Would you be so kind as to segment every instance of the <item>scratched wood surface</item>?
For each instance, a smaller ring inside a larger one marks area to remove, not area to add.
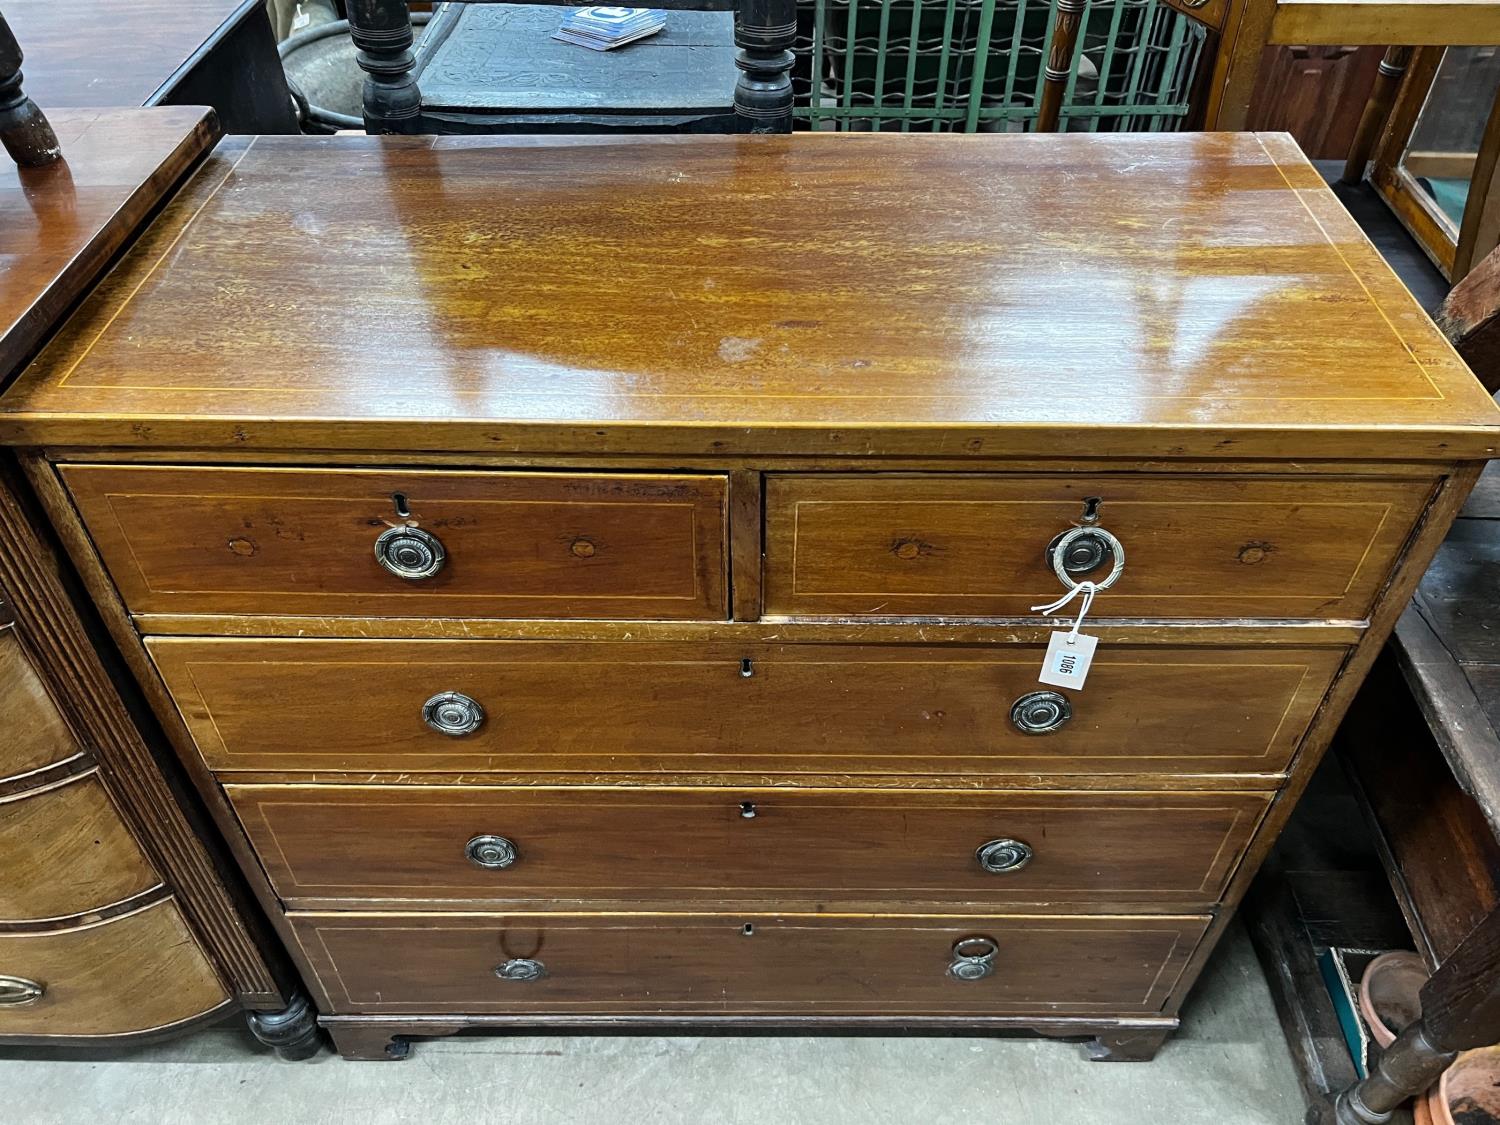
[[[905,453],[947,456],[1487,456],[1500,413],[1288,138],[1280,135],[983,137],[878,135],[672,138],[263,138],[226,144],[0,405],[0,440],[23,443],[515,451]]]

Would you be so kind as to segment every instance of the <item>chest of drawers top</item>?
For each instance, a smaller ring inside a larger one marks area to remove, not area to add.
[[[971,137],[873,134],[682,138],[267,138],[226,140],[0,403],[0,440],[13,444],[79,447],[447,453],[683,457],[919,457],[956,465],[983,458],[1474,460],[1493,454],[1500,414],[1288,138],[1278,135]]]

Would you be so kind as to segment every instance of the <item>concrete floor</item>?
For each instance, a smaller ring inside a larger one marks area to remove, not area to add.
[[[1236,926],[1217,953],[1184,1014],[1184,1027],[1152,1064],[1090,1064],[1074,1043],[1024,1039],[826,1037],[459,1037],[418,1043],[405,1063],[344,1063],[328,1053],[309,1063],[283,1063],[264,1053],[237,1027],[225,1027],[104,1061],[19,1048],[0,1053],[0,1121],[8,1125],[287,1125],[383,1125],[387,1123],[520,1125],[927,1125],[982,1122],[1002,1125],[1295,1125],[1303,1116],[1296,1080],[1259,966],[1243,932]]]

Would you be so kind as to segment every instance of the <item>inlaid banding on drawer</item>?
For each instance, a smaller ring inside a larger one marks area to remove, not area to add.
[[[296,914],[287,915],[323,994],[321,1006],[334,1013],[499,1012],[619,1012],[879,1014],[897,1012],[926,1014],[1023,1012],[1145,1014],[1162,1010],[1209,921],[1197,916],[1031,916],[643,914],[534,915]],[[958,943],[975,938],[973,953],[993,952],[991,973],[963,981],[950,972]]]
[[[1435,487],[1432,479],[1273,478],[1194,476],[928,476],[773,475],[766,480],[766,613],[775,615],[1024,616],[1065,590],[1045,556],[1051,540],[1094,517],[1124,548],[1125,568],[1116,583],[1093,603],[1091,617],[1361,619],[1366,616]],[[1079,571],[1074,578],[1105,579],[1114,560],[1102,553],[1094,570]]]
[[[210,766],[223,771],[576,772],[701,771],[719,773],[1274,773],[1285,768],[1343,658],[1343,649],[1238,649],[1104,646],[1099,649],[1085,691],[1068,693],[1071,718],[1049,734],[1022,733],[1010,716],[1016,700],[1037,690],[1043,648],[1023,645],[944,647],[587,642],[350,641],[150,638],[149,649]],[[436,732],[423,720],[426,702],[455,693],[473,701],[483,712],[477,729],[457,737]]]
[[[1115,903],[1207,907],[1215,904],[1269,803],[1269,795],[1252,793],[1143,794],[670,788],[229,785],[225,788],[279,896],[292,908],[336,907],[353,900],[466,904],[491,909],[544,909],[557,900],[604,900],[660,903],[683,900],[861,903],[911,900],[998,904],[1065,902],[1105,912]]]
[[[718,619],[726,615],[726,478],[712,475],[598,475],[563,473],[200,468],[69,465],[59,469],[116,584],[132,612],[587,618]]]

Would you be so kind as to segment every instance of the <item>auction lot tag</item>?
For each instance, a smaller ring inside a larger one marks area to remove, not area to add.
[[[1042,668],[1038,678],[1040,683],[1064,688],[1081,689],[1084,685],[1098,641],[1095,637],[1072,631],[1051,633]]]

